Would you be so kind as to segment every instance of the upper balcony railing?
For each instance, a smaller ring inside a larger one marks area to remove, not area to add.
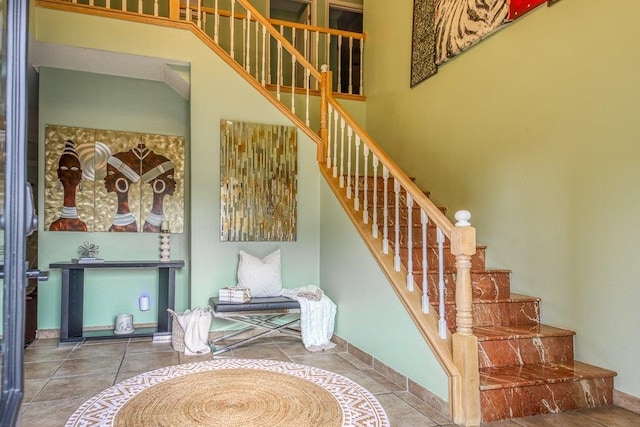
[[[275,27],[286,40],[300,52],[305,59],[317,69],[323,64],[328,64],[334,73],[333,93],[340,95],[364,96],[363,73],[363,61],[365,38],[364,34],[321,27],[274,19],[267,19],[269,23]],[[65,0],[70,3],[134,13],[156,17],[163,17],[195,23],[216,42],[223,45],[231,41],[221,37],[221,26],[229,26],[228,21],[232,15],[238,29],[242,27],[244,31],[236,31],[242,37],[260,37],[257,33],[251,34],[246,32],[247,20],[246,13],[236,11],[235,2],[224,1],[225,6],[231,3],[231,10],[222,9],[219,5],[223,1],[213,0],[206,3],[212,6],[205,6],[202,1],[194,0]],[[265,46],[267,51],[265,83],[272,86],[292,86],[293,73],[287,67],[277,78],[278,51],[276,45]],[[298,64],[296,68],[295,87],[304,89],[302,66]],[[288,52],[284,52],[282,60],[286,63],[290,63],[292,58]],[[246,40],[235,39],[235,45],[246,45]],[[319,85],[315,84],[310,89],[314,91],[320,91]],[[250,21],[256,21],[253,16]]]

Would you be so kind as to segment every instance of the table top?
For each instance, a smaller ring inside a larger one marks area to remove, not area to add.
[[[49,264],[49,268],[72,269],[104,268],[181,268],[185,266],[185,260],[156,261],[132,260],[130,261],[115,261],[93,262],[83,262],[61,261]]]

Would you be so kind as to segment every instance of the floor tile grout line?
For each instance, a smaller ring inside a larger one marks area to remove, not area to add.
[[[124,359],[127,353],[127,350],[131,341],[130,337],[127,341],[126,345],[124,346],[124,350],[121,356],[120,362],[116,371],[114,379],[112,385],[113,386],[117,384],[117,380],[120,373],[120,371],[124,362]]]

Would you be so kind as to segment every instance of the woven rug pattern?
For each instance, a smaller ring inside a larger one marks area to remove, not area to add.
[[[345,377],[322,369],[293,363],[258,359],[217,359],[209,361],[172,366],[147,372],[110,387],[82,404],[67,421],[66,426],[99,426],[170,425],[193,426],[199,425],[239,427],[304,426],[349,426],[386,427],[390,425],[386,414],[377,399],[367,390]]]

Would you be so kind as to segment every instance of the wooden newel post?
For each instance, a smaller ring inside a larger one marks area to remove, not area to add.
[[[451,250],[456,259],[455,265],[457,270],[456,289],[456,318],[457,332],[463,335],[471,335],[473,323],[472,314],[472,301],[471,278],[470,274],[471,266],[471,258],[476,252],[476,237],[475,228],[471,227],[469,220],[471,216],[469,212],[464,210],[456,212],[455,217],[457,222],[451,234]]]
[[[457,222],[451,234],[451,250],[456,259],[456,325],[457,329],[452,342],[454,363],[457,367],[462,377],[460,391],[461,395],[456,401],[460,402],[460,406],[454,409],[454,423],[469,426],[479,426],[481,416],[480,407],[478,352],[477,338],[473,333],[472,300],[471,277],[471,258],[476,252],[476,232],[469,222],[471,216],[469,212],[464,210],[456,212],[455,217]]]
[[[322,77],[321,82],[321,95],[320,118],[320,135],[322,142],[322,144],[318,146],[317,153],[317,161],[323,163],[326,158],[326,151],[328,144],[328,97],[332,87],[332,74],[328,65],[325,64],[321,66],[321,73]]]
[[[169,18],[172,20],[178,21],[179,20],[180,12],[180,0],[169,0]]]

